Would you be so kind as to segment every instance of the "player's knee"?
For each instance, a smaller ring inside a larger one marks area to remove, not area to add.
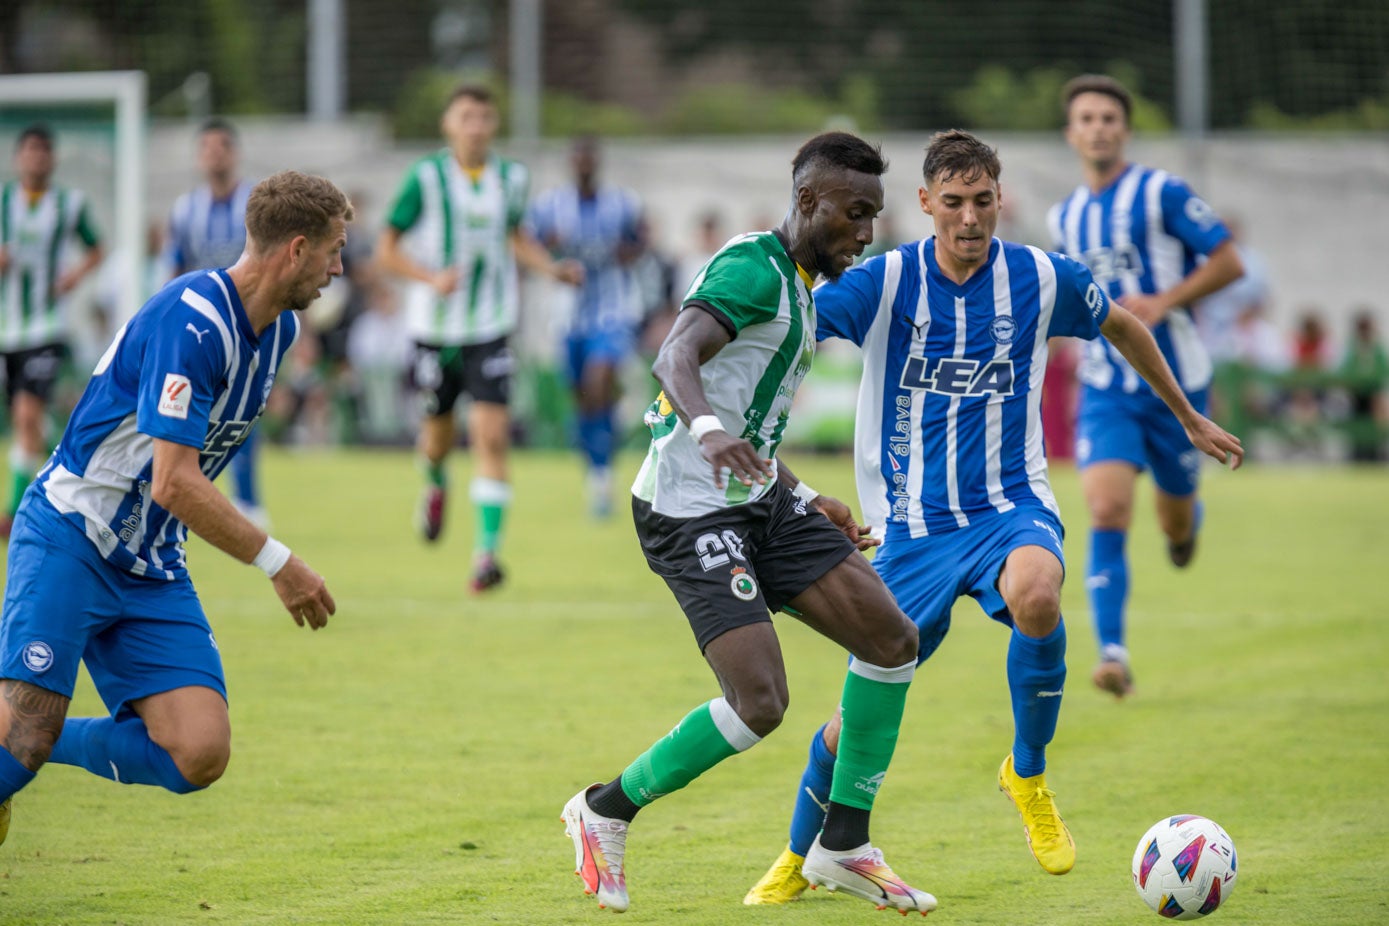
[[[789,698],[786,692],[769,686],[740,693],[732,705],[739,717],[753,733],[760,737],[765,737],[777,728],[782,721],[788,706]]]
[[[1089,504],[1092,528],[1102,530],[1127,530],[1131,520],[1131,505],[1124,500],[1100,497],[1089,499]]]
[[[1053,584],[1046,582],[1032,582],[1016,594],[1016,599],[1010,606],[1014,621],[1020,631],[1028,636],[1035,637],[1047,636],[1055,629],[1060,620],[1060,591]]]
[[[899,611],[895,620],[885,622],[885,628],[874,634],[865,647],[861,658],[874,665],[889,668],[905,665],[916,660],[919,646],[919,632],[917,626]]]
[[[212,738],[179,744],[168,750],[180,774],[191,788],[174,788],[171,790],[182,791],[206,788],[218,780],[226,770],[230,757],[230,743]]]

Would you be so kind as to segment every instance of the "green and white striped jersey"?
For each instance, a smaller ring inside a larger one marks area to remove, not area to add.
[[[451,151],[444,149],[413,164],[391,207],[387,222],[402,233],[402,249],[416,262],[434,271],[456,266],[463,272],[458,289],[444,298],[426,283],[409,281],[406,291],[407,325],[413,339],[441,347],[481,343],[508,335],[516,328],[519,302],[517,272],[509,236],[522,220],[527,202],[530,174],[522,164],[492,154],[476,180],[461,168]]]
[[[816,319],[808,278],[801,274],[778,237],[770,231],[736,236],[711,258],[695,278],[682,302],[687,312],[694,302],[721,313],[736,333],[733,339],[699,369],[707,398],[727,432],[750,441],[762,457],[773,461],[784,434],[795,395],[811,365],[815,347]],[[699,447],[662,392],[648,410],[645,419],[652,432],[652,443],[631,491],[662,515],[685,518],[752,501],[766,493],[772,484],[747,486],[731,478],[721,490],[714,485],[711,466],[703,457]]]
[[[17,180],[0,186],[0,243],[8,255],[8,265],[0,274],[0,352],[12,352],[55,343],[67,343],[69,333],[65,298],[56,295],[56,282],[71,261],[70,244],[75,237],[91,248],[99,244],[86,196],[80,191],[52,186],[33,202]]]

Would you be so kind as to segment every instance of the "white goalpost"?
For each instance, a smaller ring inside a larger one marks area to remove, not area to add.
[[[122,262],[120,319],[128,318],[143,302],[141,281],[144,277],[145,246],[145,189],[147,86],[146,74],[141,71],[91,72],[0,75],[0,110],[21,106],[27,109],[37,109],[45,105],[108,104],[114,106],[114,206],[112,238]]]

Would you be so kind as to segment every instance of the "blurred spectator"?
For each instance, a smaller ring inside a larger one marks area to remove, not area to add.
[[[1290,345],[1291,369],[1287,382],[1288,388],[1285,428],[1294,452],[1314,453],[1320,440],[1325,413],[1327,376],[1332,363],[1331,347],[1320,310],[1312,305],[1301,311]]]
[[[1352,326],[1352,333],[1338,370],[1338,376],[1350,399],[1348,426],[1352,461],[1379,461],[1384,459],[1384,427],[1386,420],[1384,392],[1389,380],[1389,357],[1377,334],[1374,316],[1368,306],[1357,311]]]

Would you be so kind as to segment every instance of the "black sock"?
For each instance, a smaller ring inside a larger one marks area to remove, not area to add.
[[[827,850],[840,851],[856,848],[869,841],[869,823],[871,811],[846,805],[831,801],[820,837],[821,846]]]
[[[621,785],[621,778],[619,777],[590,791],[587,796],[588,805],[596,814],[631,822],[640,809],[626,794]]]

